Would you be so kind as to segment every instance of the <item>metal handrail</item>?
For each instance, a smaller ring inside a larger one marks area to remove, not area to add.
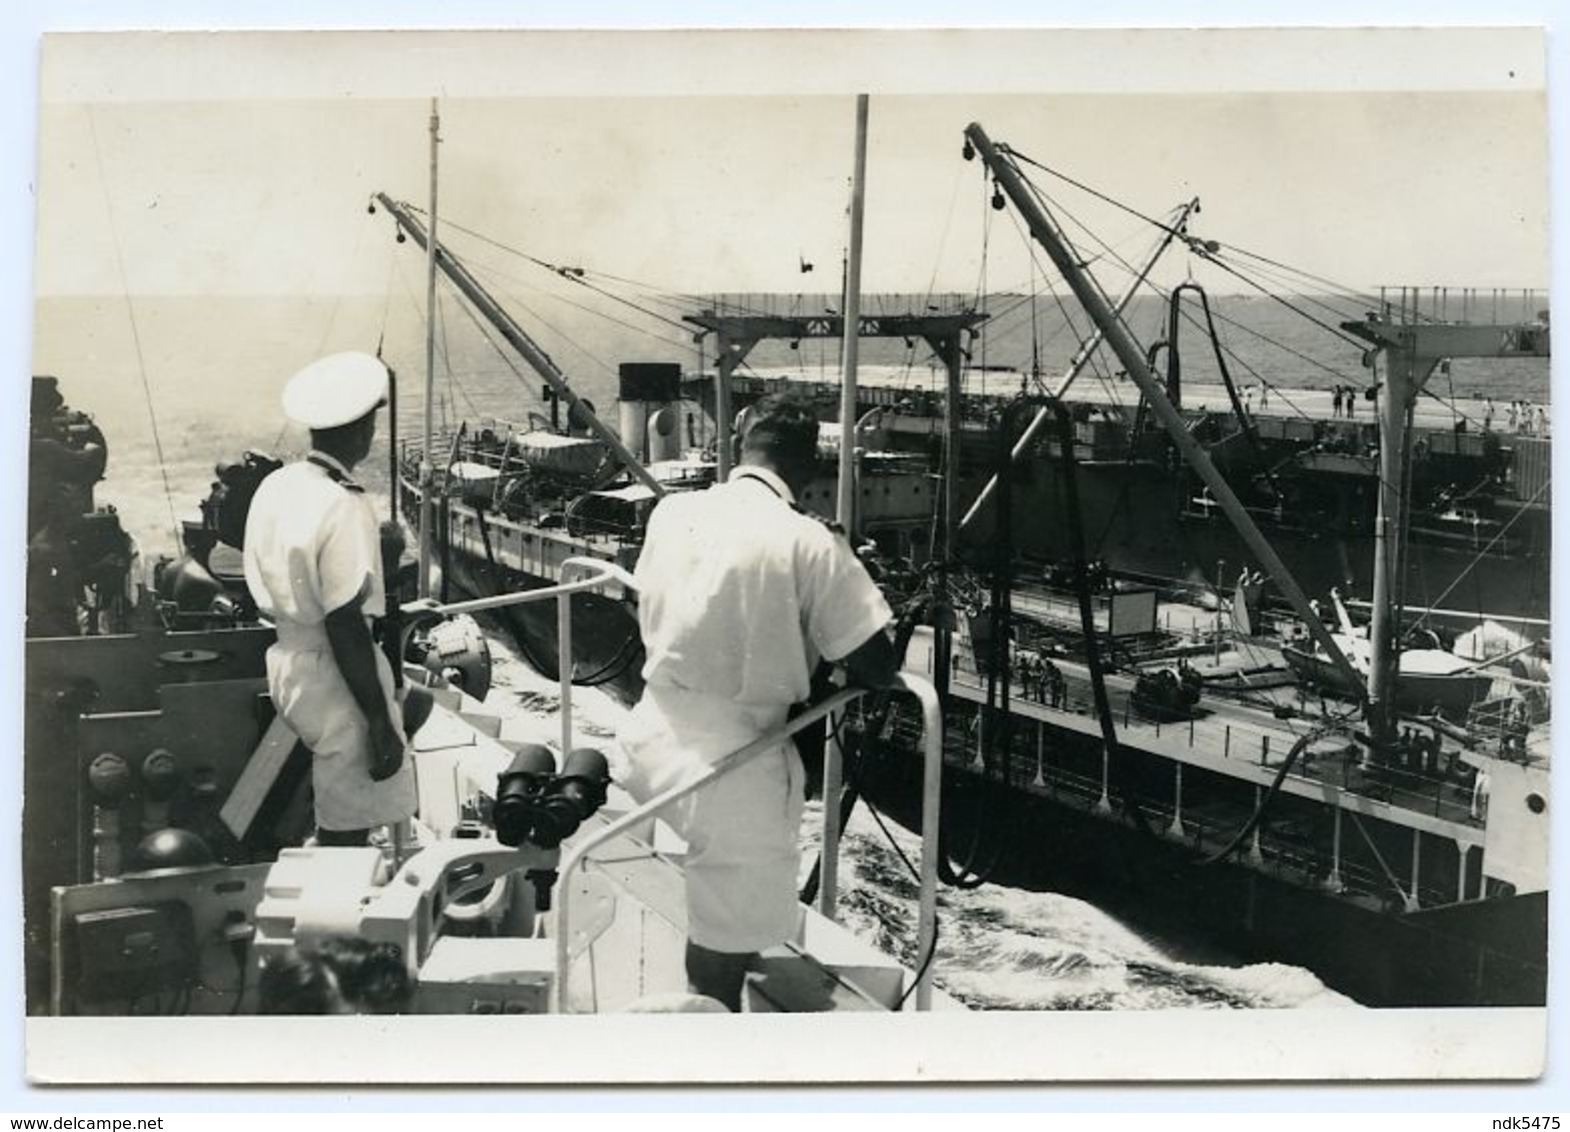
[[[572,873],[583,865],[591,851],[643,824],[674,803],[768,751],[778,748],[791,735],[868,693],[868,689],[846,689],[818,703],[774,731],[719,759],[693,778],[672,787],[604,827],[575,846],[559,865],[560,882],[556,902],[556,981],[553,991],[553,1009],[560,1014],[566,1011],[571,960],[568,925],[572,890],[567,882]],[[892,687],[914,694],[922,705],[924,726],[923,828],[918,919],[918,955],[923,957],[917,976],[916,1008],[923,1011],[931,1009],[931,966],[929,958],[935,945],[939,802],[942,767],[942,739],[941,706],[935,689],[926,679],[910,674],[900,674]],[[838,819],[838,806],[824,806],[825,828]]]
[[[442,604],[424,602],[405,607],[408,614],[430,613],[453,616],[552,599],[557,601],[559,689],[561,726],[561,749],[563,757],[573,749],[572,706],[572,679],[573,675],[570,596],[575,593],[596,589],[614,580],[630,590],[636,590],[636,584],[632,574],[615,563],[593,558],[574,556],[563,561],[560,574],[565,580],[571,572],[588,571],[591,576],[572,582],[566,581],[550,586],[458,602]]]
[[[613,822],[575,847],[560,864],[556,917],[557,978],[553,990],[553,1008],[565,1012],[570,964],[568,922],[570,899],[569,875],[583,864],[591,850],[646,821],[675,802],[783,742],[798,731],[867,694],[868,689],[847,689],[819,702],[777,730],[721,758],[696,777],[674,787]],[[923,757],[922,850],[919,880],[918,955],[922,957],[915,993],[916,1010],[931,1010],[931,956],[935,947],[939,809],[943,754],[942,703],[933,685],[919,675],[900,673],[891,688],[916,696],[923,714]],[[617,564],[594,558],[577,556],[562,561],[558,585],[448,604],[418,603],[407,610],[451,616],[552,599],[557,601],[562,757],[573,749],[571,594],[599,588],[613,580],[634,593],[638,587],[632,574]],[[831,742],[825,746],[825,782],[840,781],[839,746]],[[832,919],[834,897],[832,866],[826,862],[821,911]],[[837,838],[827,834],[839,814],[837,806],[824,806],[825,848],[837,847]],[[565,580],[579,571],[589,575],[576,581]]]
[[[629,588],[636,588],[631,574],[620,566],[604,560],[585,557],[573,557],[563,561],[562,572],[564,578],[572,569],[592,569],[596,575],[574,582],[563,582],[555,585],[457,602],[434,605],[416,605],[415,611],[427,610],[449,616],[499,608],[559,597],[595,588],[610,581],[616,581]]]

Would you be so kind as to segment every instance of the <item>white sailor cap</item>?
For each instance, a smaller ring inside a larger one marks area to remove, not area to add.
[[[304,367],[290,379],[282,394],[282,407],[290,420],[314,430],[330,429],[356,421],[386,402],[389,381],[387,368],[376,357],[360,352],[343,352],[324,357]]]

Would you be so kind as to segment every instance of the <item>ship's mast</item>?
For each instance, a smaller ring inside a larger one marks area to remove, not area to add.
[[[1370,630],[1371,663],[1368,678],[1368,718],[1375,739],[1387,739],[1395,727],[1394,696],[1399,657],[1397,599],[1402,571],[1400,548],[1409,502],[1405,488],[1410,455],[1410,425],[1415,401],[1442,360],[1460,357],[1548,356],[1550,339],[1547,325],[1470,325],[1418,321],[1414,296],[1413,318],[1408,320],[1405,298],[1395,311],[1388,307],[1362,321],[1342,323],[1342,328],[1374,346],[1367,359],[1372,366],[1382,355],[1384,378],[1379,384],[1380,476],[1375,534],[1375,567]]]
[[[855,437],[857,418],[856,384],[860,334],[852,333],[842,337],[842,369],[836,512],[836,519],[853,543],[856,524]],[[847,326],[856,327],[860,321],[860,286],[869,95],[858,95],[857,106],[848,258],[842,304]],[[837,870],[840,830],[838,822],[825,822],[819,880],[820,909],[832,920],[837,900]],[[831,727],[832,758],[826,760],[822,793],[826,802],[837,807],[842,794],[841,771],[843,755],[838,727]]]
[[[1309,604],[1308,599],[1198,441],[1189,432],[1184,421],[1149,368],[1143,351],[1103,297],[1102,291],[1076,259],[1009,159],[993,144],[979,124],[972,124],[964,131],[998,182],[1019,210],[1034,237],[1044,248],[1149,404],[1154,416],[1164,426],[1177,449],[1205,482],[1249,548],[1276,583],[1332,662],[1346,675],[1349,686],[1362,690],[1362,676],[1349,662]]]
[[[854,460],[854,447],[857,412],[856,392],[859,334],[847,334],[842,339],[842,380],[840,402],[840,433],[836,519],[846,533],[854,533],[856,492]],[[857,99],[854,170],[852,184],[849,253],[843,302],[846,324],[853,327],[859,324],[860,314],[861,267],[869,96],[862,93]]]
[[[426,243],[427,259],[426,322],[426,382],[423,411],[423,437],[420,468],[420,500],[418,566],[418,594],[422,599],[430,597],[431,565],[435,504],[433,496],[434,472],[432,461],[433,426],[433,406],[435,395],[436,250],[439,126],[438,102],[433,97],[429,122],[430,138],[429,239]]]

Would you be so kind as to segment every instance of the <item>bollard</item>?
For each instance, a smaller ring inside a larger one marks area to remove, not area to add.
[[[1229,758],[1231,731],[1230,725],[1226,725],[1224,735],[1223,758]]]
[[[1267,734],[1261,736],[1261,766],[1268,765],[1268,760],[1270,744],[1270,736]]]

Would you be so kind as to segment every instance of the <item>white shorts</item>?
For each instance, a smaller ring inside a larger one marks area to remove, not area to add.
[[[684,865],[689,941],[723,953],[753,953],[796,937],[802,914],[797,892],[800,858],[799,837],[804,804],[804,773],[793,746],[788,743],[756,758],[672,806],[661,816],[689,845]],[[650,690],[628,716],[619,735],[622,760],[616,768],[618,781],[640,804],[774,727],[775,708],[753,711],[686,693],[674,697],[668,691]],[[777,708],[778,722],[783,722],[785,709]]]
[[[378,783],[370,777],[370,741],[368,724],[328,648],[285,648],[276,644],[267,653],[268,679],[275,708],[312,753],[312,777],[317,828],[332,831],[358,830],[401,821],[413,815],[417,802],[414,772],[408,755],[398,773]],[[378,651],[377,669],[395,726],[400,719],[390,667]]]
[[[797,889],[800,861],[799,834],[804,805],[804,775],[795,749],[781,748],[760,756],[674,806],[669,823],[689,843],[685,869],[689,941],[716,952],[754,953],[797,936],[801,915]]]

